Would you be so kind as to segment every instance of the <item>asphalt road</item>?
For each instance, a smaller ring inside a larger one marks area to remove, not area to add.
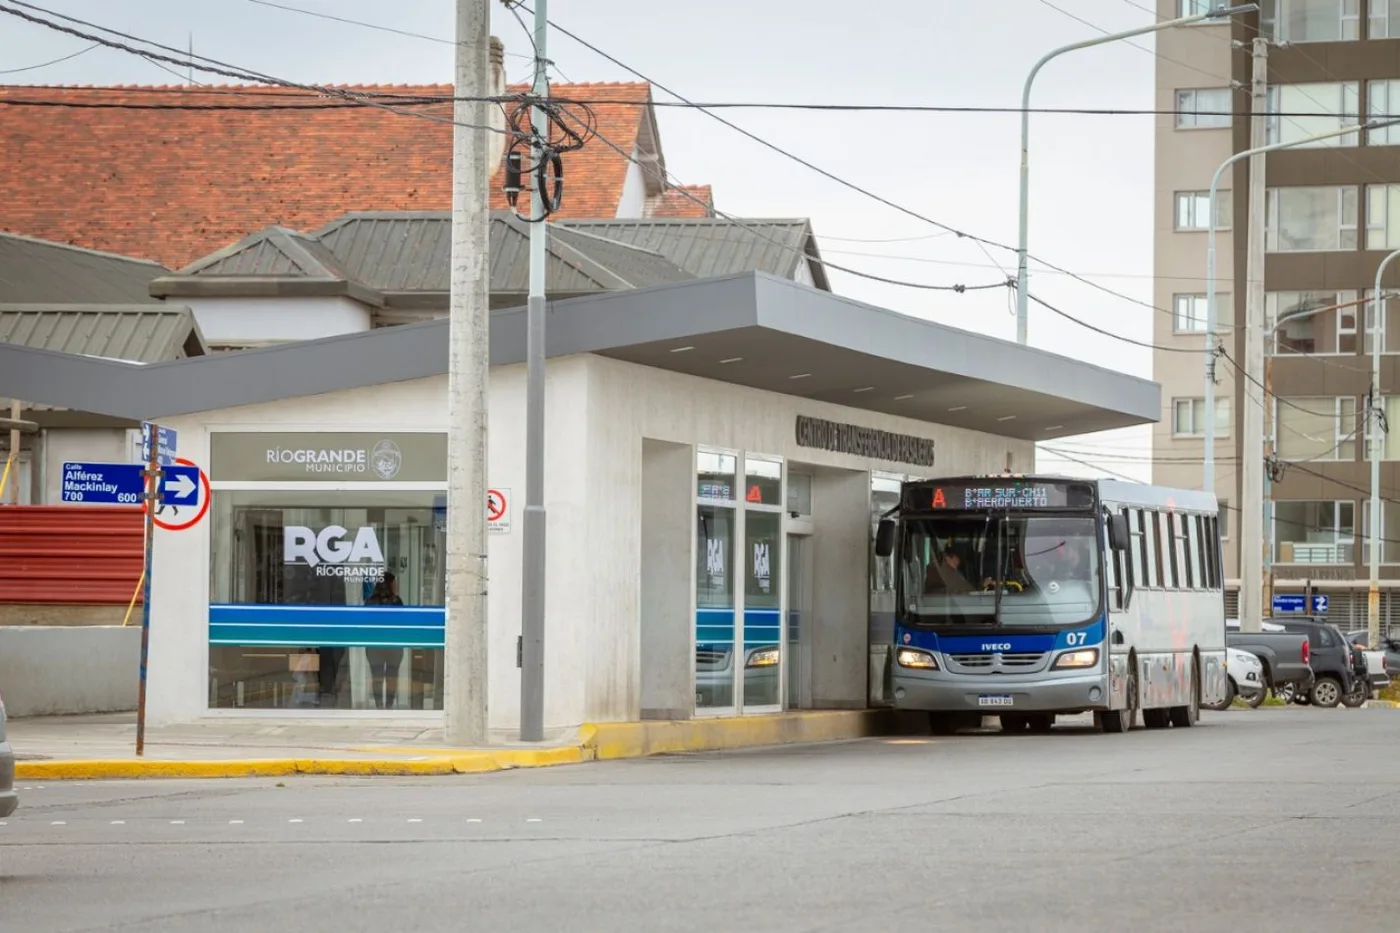
[[[1064,727],[1047,736],[984,734],[943,739],[905,738],[607,763],[446,779],[318,779],[22,785],[22,809],[0,825],[0,928],[9,931],[364,931],[765,931],[1096,931],[1393,930],[1400,908],[1396,826],[1400,821],[1400,710],[1265,709],[1210,714],[1195,728],[1110,736]]]

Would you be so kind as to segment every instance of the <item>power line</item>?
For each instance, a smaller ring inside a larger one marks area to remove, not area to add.
[[[1082,320],[1062,310],[1031,293],[1029,299],[1056,314],[1082,327],[1113,339],[1141,347],[1168,352],[1188,353],[1199,356],[1203,351],[1198,348],[1192,348],[1174,347],[1142,341],[1116,334]]]
[[[101,43],[94,43],[76,52],[38,64],[12,69],[0,70],[0,75],[15,74],[44,68],[56,64],[73,59],[102,46]]]

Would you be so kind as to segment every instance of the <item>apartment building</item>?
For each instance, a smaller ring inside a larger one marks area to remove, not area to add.
[[[1241,545],[1265,547],[1277,592],[1301,592],[1308,583],[1329,597],[1329,615],[1344,625],[1365,621],[1369,476],[1366,413],[1374,319],[1369,301],[1378,263],[1400,245],[1400,126],[1298,145],[1269,155],[1266,164],[1265,342],[1272,397],[1245,379],[1230,360],[1243,361],[1249,160],[1242,160],[1222,178],[1217,206],[1217,315],[1226,358],[1217,363],[1215,489],[1220,498],[1233,610]],[[1248,112],[1252,38],[1269,37],[1268,142],[1299,140],[1362,121],[1400,113],[1400,0],[1261,0],[1261,10],[1226,24],[1197,25],[1158,33],[1156,95],[1157,121],[1155,173],[1155,275],[1154,378],[1161,383],[1164,410],[1153,436],[1154,481],[1200,489],[1203,480],[1207,231],[1210,179],[1223,160],[1250,146],[1249,118],[1212,115],[1211,111]],[[1385,440],[1381,496],[1398,500],[1382,510],[1383,619],[1400,622],[1400,558],[1400,300],[1391,301],[1379,328],[1383,357],[1380,401],[1393,432]],[[1271,490],[1272,527],[1259,534],[1239,527],[1242,405],[1270,405],[1275,453],[1288,465]],[[1189,15],[1219,5],[1218,0],[1156,0],[1160,20]],[[1399,260],[1383,280],[1387,289],[1400,288]]]

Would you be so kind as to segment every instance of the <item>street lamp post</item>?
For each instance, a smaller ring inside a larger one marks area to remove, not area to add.
[[[1028,159],[1029,103],[1032,85],[1041,68],[1054,58],[1071,51],[1092,47],[1151,33],[1213,19],[1227,19],[1233,15],[1259,10],[1257,2],[1227,7],[1221,7],[1209,12],[1156,23],[1128,31],[1110,34],[1060,47],[1045,54],[1032,67],[1024,83],[1021,107],[1021,146],[1017,294],[1017,339],[1019,344],[1026,344],[1028,339],[1028,267]]]
[[[1379,647],[1380,607],[1379,600],[1379,571],[1382,543],[1381,539],[1380,464],[1384,446],[1384,438],[1388,433],[1388,423],[1381,427],[1385,419],[1375,409],[1382,397],[1380,381],[1382,347],[1387,299],[1381,292],[1383,274],[1390,262],[1400,256],[1400,249],[1388,254],[1381,262],[1376,273],[1371,301],[1372,317],[1370,330],[1372,343],[1371,380],[1371,410],[1367,412],[1367,426],[1374,425],[1369,433],[1370,486],[1368,534],[1369,540],[1368,643],[1372,650]]]

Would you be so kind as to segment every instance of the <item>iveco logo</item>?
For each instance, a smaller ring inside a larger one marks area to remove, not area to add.
[[[1012,646],[1011,643],[983,643],[981,646],[981,650],[986,651],[993,651],[993,652],[1010,650]]]

